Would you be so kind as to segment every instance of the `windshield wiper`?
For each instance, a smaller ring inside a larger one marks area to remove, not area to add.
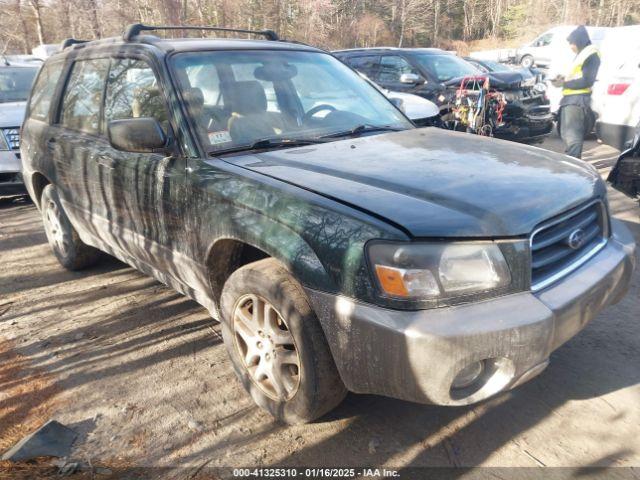
[[[360,124],[350,129],[321,136],[320,138],[333,138],[337,137],[359,135],[363,133],[373,132],[378,131],[400,131],[405,129],[403,128],[393,127],[386,125]]]
[[[324,143],[327,141],[317,138],[265,138],[263,139],[259,139],[248,145],[241,145],[221,150],[209,152],[210,156],[218,156],[231,153],[244,152],[248,151],[273,149],[287,147],[293,147],[310,145],[313,144]]]

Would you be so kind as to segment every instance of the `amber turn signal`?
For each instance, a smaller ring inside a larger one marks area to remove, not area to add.
[[[378,265],[376,265],[375,270],[381,287],[386,294],[399,297],[408,297],[409,293],[405,285],[403,278],[403,274],[401,270]]]

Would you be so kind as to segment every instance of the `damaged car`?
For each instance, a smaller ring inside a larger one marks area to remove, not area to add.
[[[526,141],[537,141],[549,134],[553,128],[553,117],[549,109],[549,102],[534,76],[526,79],[520,72],[485,72],[461,58],[449,52],[432,48],[366,48],[337,51],[333,52],[336,57],[367,76],[386,89],[416,94],[435,102],[439,107],[444,125],[448,128],[511,140]]]
[[[620,300],[629,286],[634,265],[635,241],[624,224],[610,216],[605,184],[593,167],[579,160],[528,146],[436,128],[417,128],[386,96],[329,53],[303,44],[280,41],[273,31],[252,32],[266,39],[161,38],[152,33],[159,31],[217,31],[214,27],[156,27],[137,24],[129,26],[122,37],[87,42],[66,40],[61,51],[47,59],[30,96],[21,148],[26,186],[40,211],[50,249],[63,267],[73,270],[91,267],[105,251],[199,302],[221,323],[224,343],[240,382],[258,405],[285,423],[310,422],[336,407],[349,391],[448,406],[470,405],[521,385],[546,369],[551,353],[583,329],[603,308]]]
[[[521,85],[525,87],[536,86],[536,90],[541,91],[546,91],[546,84],[544,83],[545,74],[542,70],[532,67],[529,68],[512,66],[496,61],[484,59],[479,59],[471,57],[463,57],[464,60],[470,63],[480,70],[485,73],[492,73],[494,77],[502,75],[513,79],[512,74],[515,73],[520,76]]]
[[[27,99],[34,79],[39,69],[31,63],[15,63],[4,56],[0,62],[0,196],[26,194],[21,172],[20,151],[20,129],[24,117]]]

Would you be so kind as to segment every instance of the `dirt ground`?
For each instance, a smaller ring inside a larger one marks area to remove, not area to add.
[[[220,329],[202,307],[123,264],[109,258],[93,269],[76,273],[63,270],[48,249],[39,215],[30,202],[0,201],[0,360],[0,443],[2,449],[42,421],[52,417],[79,432],[72,456],[96,463],[118,462],[141,466],[182,466],[193,472],[204,466],[443,466],[640,466],[640,273],[636,271],[630,292],[620,304],[608,308],[579,335],[555,352],[548,370],[526,385],[475,406],[454,408],[419,405],[376,396],[350,394],[338,409],[314,424],[294,427],[279,425],[254,405],[236,379],[221,340]],[[639,205],[613,191],[610,196],[613,214],[626,222],[640,242]],[[589,141],[584,157],[606,174],[617,152]],[[551,137],[542,147],[560,150],[559,140]]]

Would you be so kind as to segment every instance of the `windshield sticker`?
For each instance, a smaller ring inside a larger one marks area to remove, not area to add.
[[[210,144],[214,145],[231,142],[232,139],[228,131],[224,130],[223,131],[209,132],[208,137]]]

